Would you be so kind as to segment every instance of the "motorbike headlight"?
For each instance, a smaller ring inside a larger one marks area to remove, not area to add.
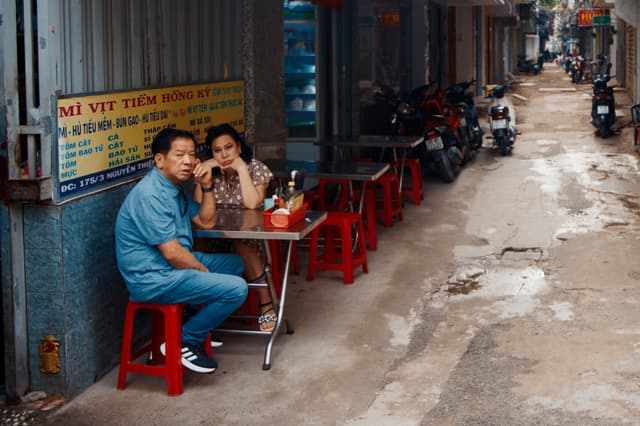
[[[404,102],[399,105],[398,110],[401,114],[411,114],[411,108]]]

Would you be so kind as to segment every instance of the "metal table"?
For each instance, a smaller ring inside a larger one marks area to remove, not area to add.
[[[261,335],[269,335],[269,339],[266,345],[263,367],[264,370],[269,370],[271,366],[271,355],[272,347],[283,321],[283,316],[292,248],[292,242],[301,240],[325,220],[327,213],[318,211],[307,211],[305,219],[287,228],[277,228],[264,225],[262,210],[255,210],[232,208],[218,208],[216,210],[216,224],[212,230],[193,230],[194,237],[207,238],[242,239],[257,239],[263,241],[268,263],[271,266],[272,260],[267,240],[274,240],[287,241],[286,255],[281,288],[281,293],[279,301],[274,288],[270,268],[267,268],[267,284],[249,284],[253,287],[268,287],[274,304],[277,310],[277,321],[275,329],[271,332],[245,329],[217,329],[216,331],[226,333]]]
[[[397,149],[402,149],[400,168],[398,172],[399,176],[399,183],[400,199],[402,199],[402,191],[403,179],[406,156],[408,149],[417,147],[424,142],[424,136],[397,136],[375,135],[364,135],[355,140],[320,140],[313,143],[320,146],[328,146],[338,148],[338,157],[343,160],[345,156],[341,148],[348,147],[387,148],[392,148],[394,169],[395,169],[395,164],[398,160]]]
[[[275,160],[264,160],[264,162],[270,169],[276,178],[284,179],[288,178],[288,171],[294,169],[301,170],[306,177],[319,178],[329,178],[346,179],[349,183],[350,201],[352,198],[353,192],[352,181],[359,181],[363,182],[370,181],[374,181],[390,169],[389,163],[346,163],[299,161]],[[362,213],[364,202],[364,191],[361,191],[361,195],[359,201],[358,212]],[[351,203],[349,207],[353,210]]]
[[[276,178],[283,179],[288,179],[290,170],[295,169],[302,171],[306,177],[321,178],[347,179],[348,183],[349,198],[348,205],[350,211],[354,211],[353,201],[353,181],[367,182],[376,180],[391,168],[388,163],[346,163],[299,161],[275,160],[264,160],[264,162],[270,169]],[[362,215],[364,206],[365,190],[363,185],[358,202],[357,212]],[[357,250],[357,246],[359,235],[355,228],[353,232],[354,237],[352,248],[353,251]]]

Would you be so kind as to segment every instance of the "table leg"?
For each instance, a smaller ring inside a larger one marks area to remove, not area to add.
[[[402,155],[400,168],[399,173],[399,195],[400,205],[404,205],[403,201],[402,192],[403,183],[404,171],[406,155],[407,150],[403,150]]]
[[[358,202],[358,207],[357,211],[362,217],[364,206],[365,195],[366,187],[366,182],[362,181],[362,186],[360,192],[360,198]],[[352,248],[352,253],[355,253],[357,250],[358,244],[358,238],[364,238],[364,235],[360,235],[355,224],[352,228],[353,239]],[[352,180],[349,180],[350,201],[353,197]],[[349,205],[351,212],[355,212],[351,201]]]
[[[292,250],[293,242],[286,240],[287,247],[286,252],[286,257],[281,285],[280,299],[277,305],[278,311],[276,327],[271,334],[265,349],[265,355],[264,359],[263,370],[268,370],[272,367],[270,361],[273,344],[278,334],[284,318],[283,317],[286,293]],[[293,330],[289,328],[287,323],[287,333],[289,334],[293,333]],[[277,299],[271,299],[275,301]]]

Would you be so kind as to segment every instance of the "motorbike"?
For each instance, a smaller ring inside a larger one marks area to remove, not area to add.
[[[415,88],[409,93],[401,95],[396,95],[391,88],[381,88],[374,93],[374,98],[377,103],[385,103],[393,110],[390,117],[390,127],[395,135],[423,135],[426,143],[419,145],[414,152],[421,160],[422,165],[433,167],[444,182],[449,183],[455,180],[458,168],[472,157],[471,148],[466,148],[467,140],[462,135],[462,119],[450,104],[443,105],[444,92],[440,91],[432,91],[432,83]]]
[[[517,131],[515,125],[515,112],[504,101],[504,92],[510,87],[513,82],[509,81],[502,85],[498,85],[492,88],[486,96],[486,97],[494,100],[489,110],[489,123],[492,136],[495,145],[497,145],[502,155],[508,155],[511,151],[517,136]]]
[[[570,72],[571,78],[573,83],[579,83],[582,79],[584,75],[584,65],[585,61],[582,56],[579,55],[572,58]]]
[[[519,72],[525,73],[529,73],[538,74],[541,68],[537,58],[536,61],[529,59],[527,59],[526,55],[518,55],[518,68]]]
[[[481,147],[483,138],[483,131],[479,124],[478,113],[471,93],[467,90],[475,84],[476,80],[469,80],[454,84],[445,90],[445,96],[448,102],[455,106],[459,110],[461,117],[461,122],[462,128],[472,149],[476,150]]]
[[[427,138],[433,135],[428,133],[431,129],[437,129],[443,139],[445,151],[454,171],[473,159],[473,151],[471,147],[471,143],[466,132],[463,127],[463,122],[466,122],[459,109],[446,99],[444,91],[440,90],[435,90],[429,94],[425,94],[420,105],[424,119],[424,128]],[[449,176],[445,176],[441,173],[445,181],[449,181]]]
[[[563,62],[564,69],[567,74],[569,74],[572,60],[572,55],[570,54],[566,54],[564,58],[564,64]]]
[[[606,85],[611,79],[610,73],[611,67],[611,63],[607,63],[605,70],[600,69],[599,74],[595,75],[592,82],[593,86],[592,107],[591,113],[592,123],[597,130],[597,135],[604,138],[612,134],[611,128],[616,119],[615,108],[615,102],[613,88]]]

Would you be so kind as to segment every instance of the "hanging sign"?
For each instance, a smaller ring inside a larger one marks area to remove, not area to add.
[[[207,149],[203,143],[208,127],[226,122],[235,127],[238,132],[244,133],[244,81],[230,81],[225,82],[80,96],[59,97],[56,101],[57,121],[54,165],[55,169],[53,202],[62,202],[128,181],[143,174],[153,166],[151,144],[154,136],[163,128],[172,127],[192,131],[198,142],[198,154]]]
[[[578,27],[591,27],[593,24],[593,18],[596,16],[601,16],[605,15],[605,9],[599,8],[579,8],[578,11]]]
[[[609,15],[604,15],[602,16],[594,16],[593,19],[593,27],[607,27],[611,26],[611,22],[610,17]]]

